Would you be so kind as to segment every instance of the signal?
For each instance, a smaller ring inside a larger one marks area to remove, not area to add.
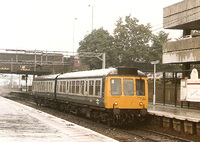
[[[22,75],[22,80],[26,80],[26,75]]]

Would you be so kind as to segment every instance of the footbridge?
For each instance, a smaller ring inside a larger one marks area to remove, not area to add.
[[[0,73],[6,73],[19,74],[38,75],[67,72],[69,66],[71,62],[67,51],[52,51],[32,50],[25,50],[7,49],[0,49]]]

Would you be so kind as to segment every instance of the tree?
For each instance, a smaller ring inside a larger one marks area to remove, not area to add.
[[[162,61],[162,50],[163,44],[169,41],[170,39],[169,37],[168,39],[169,33],[165,33],[164,31],[159,31],[157,35],[153,35],[152,38],[152,43],[149,53],[150,57],[150,61],[159,60],[160,60],[161,63]]]
[[[117,52],[117,56],[116,58],[118,59],[119,65],[124,66],[135,66],[133,65],[137,62],[145,62],[148,58],[148,53],[149,43],[151,39],[151,35],[152,36],[150,28],[151,28],[150,24],[145,25],[137,23],[140,21],[135,18],[131,18],[131,15],[125,17],[125,21],[123,23],[123,19],[121,18],[117,21],[115,30],[114,31],[114,47]]]
[[[106,53],[106,62],[107,66],[110,66],[112,63],[112,56],[110,52],[111,52],[112,42],[113,44],[113,37],[109,34],[110,33],[102,28],[101,28],[97,30],[96,29],[92,31],[92,33],[86,36],[85,37],[79,44],[80,46],[78,50],[79,53],[84,52],[101,53]],[[103,67],[102,66],[102,61],[97,58],[91,57],[93,58],[83,57],[82,60],[84,60],[85,63],[89,64],[91,69],[95,69]]]
[[[150,60],[149,61],[159,60],[161,62],[158,65],[158,70],[172,70],[170,71],[177,70],[181,70],[180,65],[166,64],[162,64],[162,50],[163,44],[170,41],[171,39],[167,36],[169,36],[169,33],[165,33],[164,31],[162,31],[158,32],[155,36],[154,34],[152,38],[152,43],[149,53]]]

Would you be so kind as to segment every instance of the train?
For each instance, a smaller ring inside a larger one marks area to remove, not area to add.
[[[147,78],[144,73],[136,68],[129,68],[119,67],[117,68],[110,68],[93,70],[85,71],[71,72],[62,74],[58,74],[39,76],[33,79],[32,92],[34,100],[37,105],[46,105],[56,109],[61,109],[67,112],[75,114],[84,116],[94,120],[98,122],[103,122],[110,126],[112,126],[128,124],[142,120],[144,120],[147,115],[148,101],[148,87]]]

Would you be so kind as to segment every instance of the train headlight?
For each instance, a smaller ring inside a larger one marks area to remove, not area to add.
[[[143,103],[141,102],[138,104],[141,106],[143,106]]]
[[[115,101],[114,105],[118,105],[117,101],[116,103]]]

